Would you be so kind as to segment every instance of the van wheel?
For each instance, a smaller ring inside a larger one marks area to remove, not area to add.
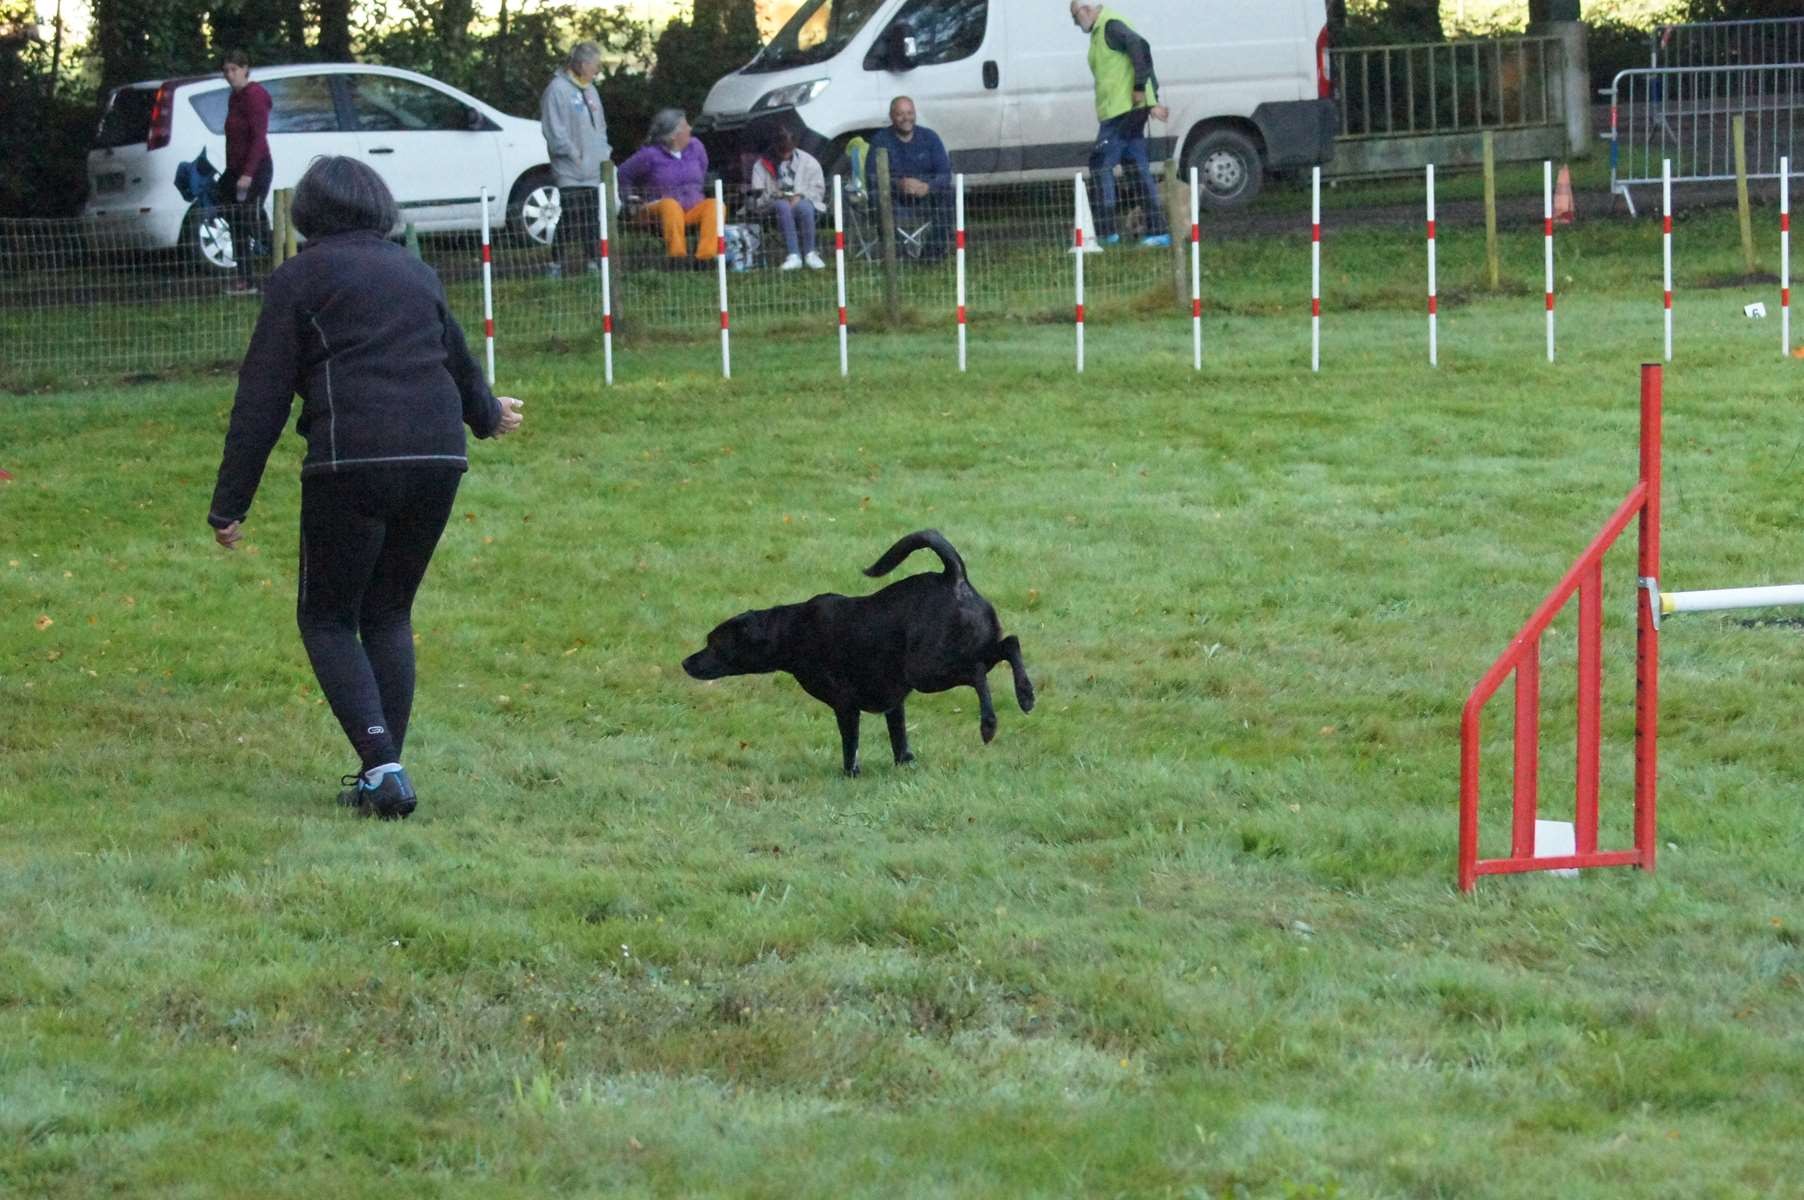
[[[1184,167],[1197,169],[1202,205],[1217,209],[1244,206],[1259,194],[1263,179],[1263,167],[1258,149],[1248,137],[1234,130],[1224,128],[1208,132],[1196,141],[1185,156]]]
[[[181,243],[199,265],[222,271],[233,270],[236,265],[230,228],[224,216],[216,211],[205,215],[198,209],[191,210],[184,223]]]
[[[551,245],[561,212],[560,192],[549,172],[530,173],[516,185],[508,204],[508,225],[527,241],[540,245]]]

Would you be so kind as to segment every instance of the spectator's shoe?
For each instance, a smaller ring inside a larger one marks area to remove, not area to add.
[[[803,260],[798,254],[792,253],[787,255],[780,265],[780,269],[784,271],[790,271],[800,269],[803,265]]]
[[[258,289],[255,284],[244,280],[236,280],[226,287],[225,291],[227,295],[238,296],[253,296],[258,294]]]
[[[1097,244],[1107,246],[1118,245],[1121,239],[1119,233],[1100,234],[1095,240]]]
[[[561,278],[563,274],[562,263],[553,261],[547,265],[544,273],[547,278],[556,279]]]
[[[337,800],[340,805],[356,809],[360,814],[386,820],[403,819],[412,813],[417,805],[417,796],[404,770],[396,770],[384,774],[379,783],[373,786],[360,774],[347,775],[340,780],[345,789],[339,793]]]
[[[1169,233],[1149,235],[1141,239],[1141,244],[1146,247],[1169,247],[1172,243],[1172,239]]]
[[[818,270],[824,269],[826,265],[819,253],[815,251],[810,251],[803,259],[804,263],[809,269]]]

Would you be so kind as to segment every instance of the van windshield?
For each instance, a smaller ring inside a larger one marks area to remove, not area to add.
[[[882,5],[885,0],[806,0],[744,70],[748,72],[768,72],[827,61],[843,49]]]

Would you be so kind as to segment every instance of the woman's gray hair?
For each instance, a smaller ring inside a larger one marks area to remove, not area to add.
[[[686,121],[686,112],[682,109],[673,107],[659,110],[652,118],[649,124],[647,138],[647,143],[662,146],[666,145],[679,126]]]
[[[600,46],[592,41],[581,41],[571,47],[568,55],[567,64],[571,67],[576,67],[587,64],[600,62],[602,55]]]

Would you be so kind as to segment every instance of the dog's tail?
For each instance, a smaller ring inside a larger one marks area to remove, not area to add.
[[[867,576],[879,577],[887,574],[917,549],[931,548],[941,559],[945,567],[945,577],[954,582],[966,580],[966,569],[961,557],[949,542],[936,530],[916,531],[901,538],[864,572]]]

